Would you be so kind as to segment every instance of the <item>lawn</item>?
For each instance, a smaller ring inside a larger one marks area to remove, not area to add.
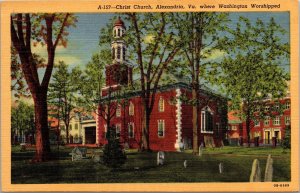
[[[127,163],[120,169],[115,172],[99,163],[95,163],[90,159],[72,162],[68,154],[72,148],[64,147],[60,147],[60,150],[54,149],[53,152],[57,155],[57,160],[34,164],[30,163],[30,159],[34,154],[34,150],[28,150],[24,152],[20,152],[18,147],[12,147],[12,183],[16,184],[23,183],[35,184],[40,183],[117,183],[144,182],[148,183],[163,182],[248,182],[251,171],[252,163],[255,158],[259,159],[263,177],[268,154],[272,155],[274,162],[274,172],[273,181],[290,181],[290,151],[283,152],[282,148],[258,147],[260,148],[229,147],[210,149],[206,148],[202,157],[192,155],[191,151],[179,152],[166,152],[166,161],[164,166],[156,166],[156,153],[139,153],[134,150],[127,151]],[[224,173],[220,174],[218,170],[218,165],[221,161],[224,165]],[[189,163],[187,168],[182,167],[185,159]]]

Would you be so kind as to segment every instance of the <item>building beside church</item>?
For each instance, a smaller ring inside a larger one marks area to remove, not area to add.
[[[150,120],[149,141],[150,148],[153,150],[176,151],[183,147],[187,149],[192,147],[193,136],[192,129],[192,105],[182,101],[181,96],[192,98],[192,90],[190,84],[183,82],[177,82],[172,84],[162,85],[158,88],[155,97],[155,101]],[[212,141],[213,145],[217,146],[221,144],[227,128],[227,100],[223,97],[214,93],[207,88],[200,88],[199,100],[202,105],[200,105],[198,117],[199,122],[198,135],[199,145],[207,141]],[[133,66],[127,62],[126,57],[127,45],[123,38],[126,30],[124,22],[119,18],[115,23],[113,29],[113,40],[111,44],[112,54],[112,63],[106,65],[105,70],[106,80],[106,84],[102,91],[102,96],[108,98],[109,93],[117,92],[123,87],[132,84],[133,80]],[[116,100],[111,102],[115,104],[115,113],[110,122],[110,126],[115,127],[121,143],[127,145],[131,148],[138,148],[140,144],[142,136],[143,106],[139,91],[135,91],[126,97],[126,105],[122,104],[118,104]],[[108,128],[105,117],[98,115],[96,122],[97,126],[95,129],[95,141],[97,145],[102,146],[107,143],[106,134]],[[83,144],[88,144],[85,138]],[[123,100],[121,97],[118,102]]]
[[[284,137],[286,128],[290,127],[291,121],[291,106],[290,95],[289,90],[285,97],[277,101],[274,101],[268,98],[265,99],[262,107],[257,107],[256,111],[253,115],[257,115],[258,111],[263,112],[268,115],[261,118],[257,116],[257,120],[251,120],[250,140],[254,145],[255,141],[255,138],[258,138],[259,145],[272,145],[275,143],[274,138],[278,146]],[[241,139],[243,144],[247,143],[247,139],[246,122],[241,120],[236,116],[234,116],[234,112],[228,112],[228,126],[227,137],[230,144],[237,144]],[[264,109],[257,109],[262,108]]]

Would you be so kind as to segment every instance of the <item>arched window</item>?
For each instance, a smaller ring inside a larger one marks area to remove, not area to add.
[[[118,29],[118,34],[119,38],[121,35],[121,31],[122,30]]]
[[[116,111],[116,117],[120,117],[121,115],[121,107],[122,106],[118,105]]]
[[[123,47],[123,60],[125,60],[126,49],[127,48]]]
[[[209,107],[206,107],[202,109],[201,114],[201,133],[213,133],[213,124],[214,126],[213,119],[213,113]]]
[[[134,138],[134,125],[132,122],[128,124],[128,137],[130,138]]]
[[[163,97],[160,97],[159,102],[158,108],[159,112],[164,112],[164,101]]]
[[[131,102],[130,101],[129,108],[129,115],[132,116],[134,115],[134,104]]]
[[[119,45],[117,48],[117,59],[120,59],[121,55],[120,57],[121,53],[121,49]]]
[[[115,48],[112,48],[112,59],[115,59]]]
[[[165,124],[164,120],[158,120],[158,137],[164,137],[165,133]]]

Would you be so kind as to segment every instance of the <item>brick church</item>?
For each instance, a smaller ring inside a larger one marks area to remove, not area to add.
[[[192,105],[187,104],[180,99],[181,96],[191,98],[192,92],[190,85],[184,82],[177,82],[171,84],[161,85],[156,92],[155,101],[151,116],[149,134],[150,132],[149,143],[151,150],[176,151],[183,147],[186,149],[192,148]],[[198,135],[198,144],[210,142],[216,146],[220,145],[222,140],[225,135],[227,126],[227,100],[220,96],[212,92],[208,89],[200,88],[200,96],[199,94],[200,105],[198,117],[199,122]],[[128,64],[126,58],[126,50],[127,46],[123,38],[126,28],[123,21],[120,18],[116,20],[113,29],[113,40],[111,44],[112,54],[112,63],[105,66],[106,85],[102,90],[102,97],[107,97],[109,91],[115,92],[119,90],[123,87],[133,83],[132,65]],[[138,91],[135,91],[126,98],[127,102],[126,105],[116,105],[115,114],[111,120],[110,125],[115,127],[121,143],[127,145],[131,148],[138,148],[140,144],[142,136],[143,104]],[[96,123],[95,140],[97,145],[101,146],[107,143],[106,136],[107,128],[107,124],[103,116],[97,116]],[[200,101],[208,101],[203,103]]]

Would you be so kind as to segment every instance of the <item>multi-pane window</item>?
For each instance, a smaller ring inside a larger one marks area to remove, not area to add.
[[[134,104],[131,102],[130,101],[129,108],[129,115],[132,116],[134,115]]]
[[[164,120],[158,120],[158,137],[164,137],[165,127],[165,125]]]
[[[116,117],[120,117],[121,115],[121,107],[122,106],[118,105],[116,111]]]
[[[121,124],[116,124],[116,137],[119,138],[120,136],[121,128]]]
[[[129,123],[128,126],[128,137],[130,138],[134,138],[134,127],[133,123]]]
[[[285,125],[290,125],[290,116],[285,116]]]
[[[237,130],[237,126],[236,125],[232,125],[231,128],[231,130]]]
[[[270,106],[268,105],[266,106],[265,107],[265,111],[269,111],[270,110]]]
[[[78,130],[78,123],[76,123],[75,126],[75,130]]]
[[[120,32],[121,34],[121,29],[118,29],[118,34],[119,38],[121,36]]]
[[[159,112],[164,112],[164,101],[163,97],[160,97],[159,102],[159,108],[158,106],[159,110],[158,108]]]
[[[117,48],[117,59],[120,59],[121,57],[121,47],[119,45]]]
[[[280,106],[278,105],[280,104],[275,104],[275,111],[279,111]]]
[[[270,125],[270,117],[268,115],[266,118],[265,116],[264,125]]]
[[[260,111],[260,107],[258,105],[255,109],[256,112],[259,112]]]
[[[277,116],[273,119],[273,125],[280,125],[280,118],[281,117]]]
[[[290,109],[290,102],[288,100],[285,104],[285,109]]]

